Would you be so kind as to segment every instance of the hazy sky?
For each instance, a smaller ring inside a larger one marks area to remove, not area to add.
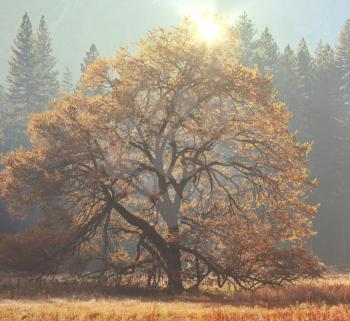
[[[73,72],[76,79],[79,75],[80,62],[91,43],[95,43],[101,55],[114,55],[119,46],[135,41],[141,37],[151,28],[158,26],[167,26],[177,24],[181,21],[181,16],[189,9],[210,9],[234,19],[244,11],[251,17],[260,31],[267,24],[281,48],[289,42],[294,48],[302,36],[304,36],[312,49],[319,39],[335,44],[340,30],[346,19],[350,17],[350,0],[203,0],[199,1],[193,0],[0,0],[0,80],[5,79],[11,47],[25,10],[29,13],[34,28],[36,28],[41,15],[45,14],[53,40],[54,55],[58,58],[60,71],[67,65]]]

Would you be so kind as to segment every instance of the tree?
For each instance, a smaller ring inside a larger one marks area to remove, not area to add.
[[[99,52],[98,52],[96,47],[95,44],[92,44],[89,49],[89,51],[87,51],[83,60],[83,63],[81,63],[81,72],[83,75],[85,71],[90,64],[94,62],[95,59],[99,56]]]
[[[237,287],[252,288],[268,284],[276,285],[299,278],[320,275],[318,260],[308,254],[306,242],[313,233],[312,221],[317,209],[304,201],[315,182],[310,181],[306,158],[310,145],[298,143],[295,135],[288,131],[289,113],[284,105],[275,101],[270,78],[262,78],[254,71],[241,66],[232,57],[237,39],[229,30],[222,39],[210,44],[195,38],[190,20],[186,20],[181,27],[155,30],[139,43],[133,55],[123,48],[115,59],[97,59],[86,71],[80,85],[80,92],[55,101],[53,109],[32,116],[29,129],[33,150],[18,150],[5,156],[2,161],[4,169],[0,174],[0,195],[6,199],[8,210],[23,216],[35,206],[46,221],[53,239],[60,239],[56,223],[60,217],[70,219],[71,231],[63,244],[38,253],[46,253],[45,262],[67,251],[77,250],[84,244],[98,241],[104,247],[97,257],[103,265],[99,273],[106,273],[110,278],[132,273],[149,276],[149,284],[157,284],[159,277],[166,277],[169,290],[176,292],[183,290],[183,281],[196,287],[210,274],[216,275],[220,287],[227,281]],[[83,90],[103,91],[104,95],[86,96]]]
[[[0,152],[3,143],[5,126],[5,90],[3,86],[1,84],[0,87]]]
[[[287,104],[290,111],[294,113],[296,109],[297,92],[298,82],[298,76],[296,70],[296,58],[294,53],[288,44],[283,53],[279,57],[277,63],[277,68],[276,72],[274,76],[274,81],[276,88],[278,91],[278,97]]]
[[[66,93],[73,93],[74,89],[73,79],[72,78],[72,74],[68,67],[66,67],[64,72],[63,73],[63,78],[61,84],[61,90]]]
[[[23,19],[12,48],[12,57],[9,63],[9,73],[7,79],[8,83],[7,94],[9,121],[8,131],[5,134],[6,148],[11,149],[18,146],[27,144],[25,132],[27,120],[27,113],[35,110],[36,103],[34,94],[37,88],[34,70],[35,64],[33,44],[32,27],[28,14],[26,12]]]
[[[5,103],[5,99],[6,95],[5,93],[5,89],[1,84],[0,86],[0,110],[2,111],[4,109]]]
[[[300,131],[301,137],[304,139],[310,139],[310,134],[308,130],[310,117],[312,117],[310,108],[313,91],[313,85],[314,81],[313,76],[313,64],[311,56],[305,39],[302,39],[299,45],[296,56],[296,70],[298,77],[297,97],[295,115],[295,119],[294,123],[296,127],[296,129]]]
[[[336,61],[338,69],[338,84],[339,96],[338,98],[343,108],[350,109],[350,19],[348,19],[345,24],[341,32],[338,45],[336,49]]]
[[[34,64],[32,26],[28,15],[26,12],[23,17],[22,22],[16,37],[12,51],[13,56],[9,64],[10,68],[8,78],[8,100],[12,107],[22,111],[31,111],[34,104],[33,93],[35,89]]]
[[[4,115],[2,114],[5,112],[6,98],[6,94],[5,89],[1,84],[0,87],[0,115]]]
[[[260,39],[257,41],[255,51],[255,57],[254,61],[258,66],[260,71],[264,75],[269,75],[271,76],[276,74],[279,55],[279,49],[277,44],[270,33],[268,28],[265,28],[261,35]]]
[[[344,132],[341,120],[345,115],[344,110],[340,109],[337,100],[338,85],[336,81],[337,77],[337,71],[335,55],[334,51],[329,44],[324,44],[320,42],[317,47],[314,60],[314,92],[310,112],[309,130],[311,138],[314,141],[312,154],[310,154],[311,164],[313,171],[318,177],[320,183],[317,192],[313,197],[313,201],[317,202],[322,204],[319,217],[318,228],[322,237],[318,237],[314,242],[318,247],[318,252],[323,255],[329,257],[331,253],[335,253],[337,257],[333,257],[332,261],[342,265],[346,264],[346,258],[342,255],[346,247],[344,243],[344,232],[339,224],[344,225],[348,225],[347,214],[348,207],[347,202],[349,188],[347,180],[343,178],[347,175],[341,163],[348,158]]]
[[[36,32],[34,39],[35,73],[36,86],[35,95],[36,104],[35,105],[34,111],[41,111],[47,107],[50,99],[57,97],[58,94],[59,84],[57,79],[58,73],[55,69],[56,63],[56,59],[52,55],[51,38],[43,15],[40,20],[39,26]]]
[[[247,67],[251,67],[255,64],[254,57],[254,53],[256,46],[256,40],[254,39],[256,34],[256,30],[251,20],[245,11],[238,19],[234,27],[234,31],[237,35],[239,39],[240,43],[237,49],[237,53],[240,63]]]

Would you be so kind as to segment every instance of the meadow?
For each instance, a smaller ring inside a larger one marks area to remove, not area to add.
[[[76,285],[63,283],[55,284],[32,283],[31,287],[28,283],[3,283],[0,292],[0,321],[88,321],[92,320],[105,321],[119,320],[174,321],[186,320],[191,321],[266,321],[345,321],[350,320],[350,278],[346,276],[334,276],[318,280],[301,282],[281,288],[265,288],[254,291],[233,291],[226,288],[219,290],[211,286],[203,287],[199,292],[174,296],[170,296],[162,290],[147,291],[133,288],[124,288],[114,289],[91,284]]]

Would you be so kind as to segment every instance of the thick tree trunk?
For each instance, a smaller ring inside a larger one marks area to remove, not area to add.
[[[141,229],[150,240],[159,252],[159,254],[166,263],[166,267],[165,267],[168,278],[168,289],[172,294],[181,293],[183,289],[181,267],[181,263],[180,250],[178,246],[179,236],[179,231],[178,226],[168,228],[168,240],[164,239],[148,222],[130,213],[125,207],[111,199],[114,209],[120,213],[120,214],[128,223]],[[110,195],[107,192],[106,195]]]
[[[167,264],[168,266],[167,277],[168,275],[168,283],[167,287],[170,292],[175,294],[180,293],[182,292],[184,288],[183,289],[181,270],[181,264],[180,251],[176,246],[176,244],[170,244],[169,247],[169,256]]]
[[[180,251],[177,245],[179,234],[178,226],[174,228],[169,228],[168,235],[169,243],[168,248],[168,258],[167,263],[168,269],[167,273],[168,277],[168,283],[167,287],[170,292],[175,294],[180,293],[184,290],[183,289],[181,267],[181,256]]]

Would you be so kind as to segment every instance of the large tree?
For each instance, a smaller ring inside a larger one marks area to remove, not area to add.
[[[310,182],[306,156],[311,146],[297,142],[296,136],[288,131],[290,115],[285,105],[276,102],[270,78],[260,77],[255,71],[243,67],[234,60],[236,39],[229,30],[216,41],[209,44],[197,37],[190,21],[186,20],[182,27],[156,30],[140,41],[136,51],[121,50],[115,59],[97,59],[87,70],[80,84],[80,92],[55,101],[53,109],[32,116],[29,131],[33,149],[11,152],[3,158],[0,190],[10,211],[23,216],[35,206],[41,213],[43,225],[27,238],[40,241],[36,253],[46,253],[41,263],[49,268],[48,262],[91,242],[97,244],[101,270],[111,278],[130,273],[149,276],[149,284],[157,283],[159,276],[166,276],[169,290],[177,292],[185,286],[198,286],[209,274],[216,275],[219,285],[229,282],[238,287],[255,287],[267,284],[276,285],[299,278],[319,275],[318,260],[308,254],[306,242],[313,233],[312,221],[317,208],[306,203],[308,192],[314,183]],[[70,222],[71,232],[56,227],[60,219]],[[31,247],[18,235],[21,250],[26,243],[26,258]],[[4,239],[0,246],[0,253],[9,249]],[[101,93],[97,95],[84,95],[85,90]],[[5,255],[0,256],[5,267]],[[44,251],[45,244],[51,246]]]

